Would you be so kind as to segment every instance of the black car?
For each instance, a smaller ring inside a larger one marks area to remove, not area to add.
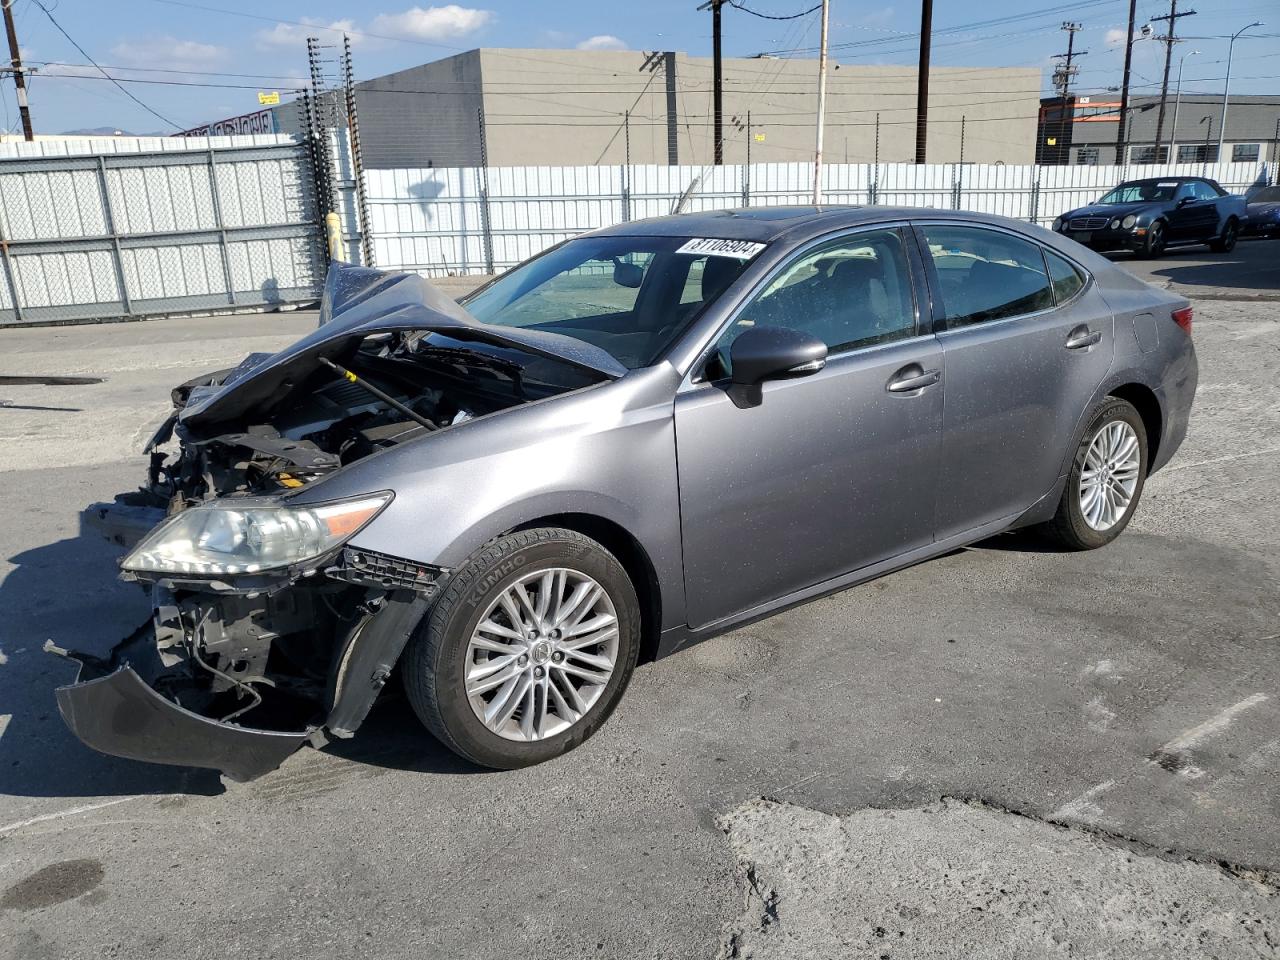
[[[1280,186],[1272,186],[1258,191],[1248,198],[1247,209],[1248,218],[1245,224],[1244,233],[1266,237],[1280,237]]]
[[[1157,257],[1168,247],[1206,242],[1215,252],[1231,251],[1247,218],[1244,197],[1228,194],[1214,181],[1205,178],[1170,176],[1124,182],[1110,191],[1093,204],[1066,212],[1054,221],[1052,229],[1096,250],[1131,250],[1142,256]]]

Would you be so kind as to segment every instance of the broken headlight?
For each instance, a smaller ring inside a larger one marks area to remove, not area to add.
[[[388,491],[353,500],[312,505],[244,505],[229,501],[215,501],[188,509],[155,528],[122,562],[123,569],[136,572],[212,575],[250,574],[296,565],[334,551],[373,519],[393,497]]]

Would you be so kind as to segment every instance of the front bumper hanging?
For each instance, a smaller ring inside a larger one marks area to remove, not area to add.
[[[152,689],[130,663],[132,656],[146,657],[146,648],[155,644],[154,625],[149,620],[116,649],[110,661],[46,645],[46,650],[76,661],[82,666],[74,683],[55,689],[59,710],[69,729],[89,747],[109,755],[150,762],[217,769],[236,781],[252,780],[274,770],[312,736],[312,730],[283,732],[250,728],[207,718],[188,710]]]

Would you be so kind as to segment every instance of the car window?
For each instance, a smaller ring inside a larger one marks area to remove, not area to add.
[[[863,232],[831,241],[801,255],[785,267],[749,302],[717,343],[716,352],[706,372],[710,380],[729,375],[731,367],[729,356],[732,343],[742,332],[755,326],[789,327],[822,339],[831,354],[911,337],[917,329],[908,263],[900,231],[891,229]]]
[[[1218,196],[1217,192],[1207,183],[1197,181],[1192,185],[1194,194],[1198,199],[1207,200],[1216,200]]]
[[[765,242],[688,237],[602,236],[592,235],[574,238],[510,270],[485,287],[460,302],[480,323],[527,328],[564,335],[602,348],[631,370],[653,364],[669,350],[703,311],[727,289],[766,246]]]
[[[1046,249],[1044,254],[1048,263],[1049,273],[1056,304],[1063,304],[1075,296],[1083,287],[1085,283],[1085,276],[1069,261],[1055,253]]]
[[[1193,183],[1185,182],[1179,185],[1175,194],[1175,200],[1182,200],[1186,198],[1195,196]]]
[[[940,285],[948,328],[971,325],[1039,311],[1053,306],[1053,298],[1040,247],[1032,242],[992,230],[965,226],[927,225],[923,229]]]

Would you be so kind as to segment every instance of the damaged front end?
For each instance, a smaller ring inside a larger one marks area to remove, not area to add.
[[[326,478],[403,444],[429,441],[434,434],[517,405],[598,383],[622,372],[608,355],[554,334],[486,328],[420,278],[335,265],[328,278],[319,329],[277,354],[253,354],[235,368],[192,380],[172,391],[174,410],[147,446],[147,480],[140,489],[84,511],[83,525],[132,550],[122,561],[122,577],[151,591],[154,616],[105,657],[49,648],[82,664],[76,683],[57,689],[58,706],[72,732],[100,752],[145,761],[214,768],[239,781],[270,772],[300,745],[351,736],[366,716],[448,570],[419,559],[378,554],[351,543],[396,495],[392,489],[373,489],[363,498],[326,501],[311,489]]]

